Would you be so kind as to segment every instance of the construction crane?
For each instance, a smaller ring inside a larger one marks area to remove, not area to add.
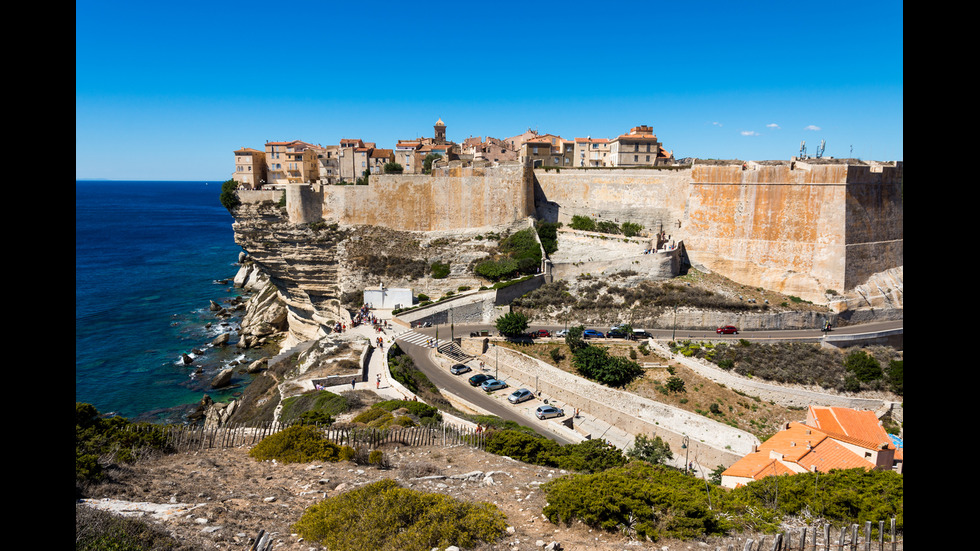
[[[822,158],[825,148],[825,140],[821,140],[821,142],[816,154],[816,158]]]

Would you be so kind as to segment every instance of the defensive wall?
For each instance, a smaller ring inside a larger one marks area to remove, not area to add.
[[[460,340],[464,353],[477,356],[500,372],[500,379],[517,379],[559,402],[566,404],[563,409],[577,408],[632,435],[642,434],[660,437],[669,444],[672,450],[680,450],[685,436],[689,437],[690,458],[710,470],[719,465],[729,466],[743,456],[753,451],[760,441],[752,434],[717,422],[702,416],[590,381],[505,347],[487,348],[486,339],[465,337]]]
[[[291,222],[300,223],[321,220],[349,225],[374,225],[402,231],[441,231],[467,228],[490,227],[513,223],[533,215],[534,211],[530,172],[524,165],[513,163],[489,167],[450,167],[436,170],[432,175],[400,174],[370,175],[368,185],[289,186],[298,188],[287,196],[287,208]],[[293,200],[299,202],[294,206],[289,203]]]
[[[567,223],[577,214],[600,220],[640,223],[649,234],[662,232],[669,243],[684,243],[685,262],[722,274],[735,281],[822,302],[825,290],[843,292],[861,284],[871,275],[903,265],[903,162],[883,164],[821,159],[811,161],[700,161],[690,166],[658,168],[531,169],[521,163],[471,167],[453,166],[436,170],[433,175],[371,175],[369,185],[287,185],[286,206],[291,223],[323,221],[354,225],[376,225],[403,231],[447,231],[510,224],[536,214],[539,219]],[[643,268],[662,272],[662,267],[650,265]]]

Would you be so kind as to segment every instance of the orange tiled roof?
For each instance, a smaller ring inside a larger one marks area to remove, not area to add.
[[[867,410],[857,410],[849,408],[809,406],[808,421],[821,430],[841,440],[872,449],[891,449],[895,448],[887,434],[880,424],[874,412]]]

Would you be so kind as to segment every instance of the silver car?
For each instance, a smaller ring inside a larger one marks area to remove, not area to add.
[[[546,419],[556,417],[560,417],[564,415],[563,410],[559,408],[549,405],[544,405],[538,407],[535,412],[536,417],[539,419]]]
[[[517,404],[525,401],[530,400],[534,397],[533,393],[527,389],[522,388],[513,392],[512,394],[508,396],[508,401],[514,404]]]

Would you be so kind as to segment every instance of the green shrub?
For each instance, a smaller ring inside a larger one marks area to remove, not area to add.
[[[596,231],[596,224],[594,220],[587,216],[573,215],[569,227],[575,230],[586,231]]]
[[[442,279],[447,277],[450,273],[450,263],[442,263],[437,261],[431,264],[430,270],[431,272],[431,277],[435,279]]]
[[[640,434],[635,437],[633,445],[626,451],[626,456],[633,459],[642,460],[657,465],[661,465],[674,458],[670,449],[669,445],[658,436],[650,438],[643,434]]]
[[[382,409],[386,411],[392,411],[403,408],[408,410],[414,416],[421,420],[430,419],[439,423],[442,419],[442,415],[438,409],[425,403],[412,400],[386,400],[373,405],[372,408]]]
[[[221,191],[219,198],[220,202],[227,210],[232,211],[241,204],[237,192],[238,183],[233,178],[222,183]]]
[[[328,441],[318,429],[309,425],[295,425],[267,437],[249,451],[249,456],[259,461],[274,460],[285,463],[300,463],[316,461],[341,461],[341,447]]]
[[[506,456],[527,463],[546,466],[557,466],[555,455],[559,452],[560,444],[534,433],[510,430],[491,431],[486,438],[486,451],[499,455]]]
[[[529,323],[529,318],[524,314],[516,312],[509,312],[496,319],[495,323],[495,328],[503,335],[509,337],[515,337],[521,335],[527,330]]]
[[[473,548],[482,542],[493,543],[503,535],[507,525],[505,516],[496,506],[486,503],[469,503],[440,494],[425,493],[400,487],[393,480],[383,480],[323,501],[307,509],[293,528],[304,539],[322,545],[331,550],[358,551],[423,551],[455,545],[464,548]]]
[[[628,384],[641,375],[643,371],[641,366],[636,362],[624,357],[610,355],[605,348],[590,345],[578,349],[573,352],[572,363],[580,374],[601,384],[613,387],[622,387]]]
[[[306,423],[318,422],[324,422],[328,419],[348,411],[347,399],[340,395],[326,391],[313,391],[302,395],[288,398],[282,401],[282,407],[279,420],[288,424],[294,421],[301,420]],[[358,367],[355,362],[354,368]]]
[[[690,539],[713,535],[725,535],[728,525],[723,516],[716,514],[709,506],[707,491],[711,493],[715,509],[721,500],[722,489],[705,487],[703,482],[673,469],[644,462],[634,462],[625,466],[591,474],[574,475],[554,480],[542,485],[548,503],[542,512],[553,523],[570,524],[577,520],[595,529],[610,531],[626,529],[640,538],[655,541],[662,538]]]
[[[131,462],[148,453],[171,453],[175,451],[167,437],[168,427],[149,423],[135,423],[118,416],[108,418],[102,417],[93,405],[76,401],[76,481],[92,481],[104,479],[104,463],[111,462],[126,463]]]

